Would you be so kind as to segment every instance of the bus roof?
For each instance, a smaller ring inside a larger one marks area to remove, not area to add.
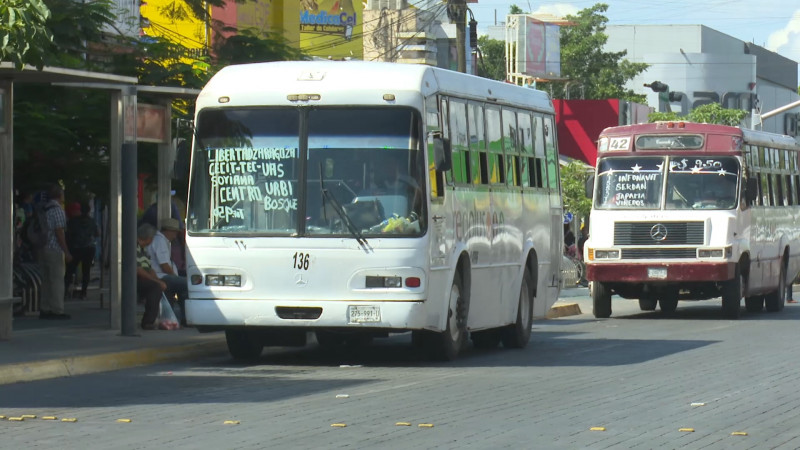
[[[729,135],[742,137],[745,143],[756,145],[763,145],[778,148],[797,148],[799,143],[791,136],[725,125],[675,121],[659,121],[659,122],[608,127],[601,132],[600,136],[642,135],[668,133],[689,133]]]
[[[379,105],[390,103],[384,99],[384,94],[396,94],[396,104],[421,104],[422,96],[439,93],[475,100],[489,100],[502,104],[529,108],[553,113],[552,102],[546,92],[425,65],[354,61],[284,61],[226,66],[211,78],[198,97],[198,107],[221,106],[220,97],[227,97],[226,106],[284,105],[295,106],[300,102],[288,100],[287,94],[320,94],[319,101],[311,100],[308,104]]]

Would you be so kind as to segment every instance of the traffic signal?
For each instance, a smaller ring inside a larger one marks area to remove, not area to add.
[[[651,88],[654,92],[665,92],[669,89],[668,85],[659,81],[655,81],[651,83],[645,83],[644,86],[647,87]]]
[[[469,21],[469,37],[470,47],[474,49],[477,48],[478,44],[477,26],[477,22],[474,18]]]

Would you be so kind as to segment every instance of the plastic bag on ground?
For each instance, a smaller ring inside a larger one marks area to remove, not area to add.
[[[162,295],[159,307],[159,314],[157,320],[158,328],[164,330],[176,330],[180,328],[180,325],[177,317],[169,302],[164,294]]]

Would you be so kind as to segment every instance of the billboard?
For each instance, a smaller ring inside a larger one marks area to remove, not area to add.
[[[522,74],[539,78],[560,78],[560,26],[539,20],[529,15],[513,15],[508,18],[508,23],[516,23],[516,46],[516,67]]]
[[[298,14],[300,37],[300,50],[310,55],[338,59],[350,57],[357,59],[361,59],[363,55],[363,14],[363,3],[359,1],[347,0],[300,0]]]

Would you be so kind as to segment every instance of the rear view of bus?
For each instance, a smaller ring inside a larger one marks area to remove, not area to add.
[[[591,282],[595,318],[606,318],[612,314],[611,295],[637,300],[642,311],[659,309],[665,313],[674,313],[680,300],[702,300],[721,297],[723,316],[730,318],[739,318],[743,297],[747,311],[780,311],[798,270],[800,251],[800,178],[798,170],[798,146],[791,137],[725,126],[679,122],[661,122],[609,128],[602,132],[599,140],[589,238],[584,250],[588,278]]]

